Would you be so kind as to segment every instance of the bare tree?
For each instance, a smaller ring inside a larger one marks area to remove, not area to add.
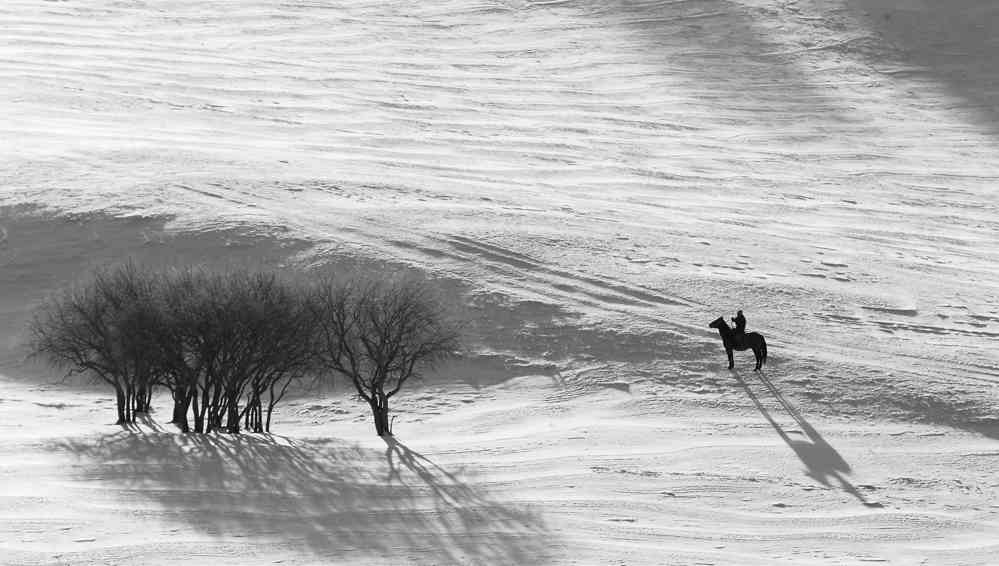
[[[157,326],[160,314],[155,307],[156,282],[132,262],[112,269],[98,270],[90,281],[75,286],[52,298],[38,309],[30,325],[32,354],[46,359],[55,365],[68,368],[68,374],[86,373],[111,386],[115,390],[118,425],[134,422],[136,412],[147,412],[159,369],[148,354],[155,340],[150,330]]]
[[[160,299],[167,321],[161,328],[161,338],[159,342],[159,358],[164,370],[164,385],[170,389],[174,403],[172,421],[182,432],[191,431],[188,415],[193,412],[195,432],[205,432],[205,411],[200,403],[199,392],[207,391],[215,373],[214,366],[219,362],[221,346],[217,340],[218,312],[216,305],[222,302],[223,289],[219,278],[206,270],[197,268],[186,268],[167,275],[163,292]]]
[[[195,432],[229,431],[238,433],[242,424],[254,432],[269,432],[273,410],[295,380],[301,378],[314,367],[313,330],[305,290],[271,272],[253,272],[242,270],[212,272],[202,269],[186,269],[169,276],[162,303],[168,313],[160,341],[161,363],[174,399],[173,422],[183,431],[189,431],[188,414],[193,412]]]
[[[323,371],[348,377],[359,395],[370,406],[378,436],[391,435],[389,403],[407,381],[456,352],[459,334],[426,283],[412,281],[328,280],[307,289],[273,273],[236,270],[217,272],[197,268],[150,272],[130,263],[97,271],[90,281],[69,289],[40,307],[31,325],[33,352],[74,373],[87,373],[110,385],[115,391],[119,423],[133,423],[137,412],[148,411],[154,386],[167,387],[174,400],[172,420],[184,433],[193,430],[187,418],[192,414],[194,432],[228,431],[236,434],[244,427],[255,432],[269,432],[273,411],[293,383],[311,373]]]
[[[247,399],[241,411],[234,410],[235,398],[231,397],[228,405],[230,418],[228,428],[238,427],[239,416],[243,418],[245,426],[256,432],[269,432],[273,410],[293,382],[302,378],[315,367],[313,341],[314,329],[305,291],[301,286],[268,273],[249,276],[243,282],[239,300],[243,330],[243,339],[247,342],[239,379],[244,380],[240,387]]]
[[[187,417],[193,414],[195,432],[229,431],[237,434],[243,425],[255,432],[269,432],[273,411],[292,383],[317,367],[314,343],[315,329],[307,290],[272,273],[237,270],[215,272],[195,267],[171,271],[147,271],[131,263],[119,267],[99,270],[88,282],[74,286],[41,306],[31,325],[33,353],[75,373],[88,373],[115,390],[119,424],[134,422],[136,413],[149,411],[154,386],[168,388],[174,400],[172,420],[183,433],[193,430]]]
[[[329,278],[316,287],[312,302],[315,313],[317,351],[322,367],[351,379],[358,395],[371,407],[376,433],[380,436],[392,435],[389,417],[389,402],[409,379],[454,354],[458,346],[457,328],[445,318],[442,306],[432,295],[427,284],[414,281],[335,281]]]

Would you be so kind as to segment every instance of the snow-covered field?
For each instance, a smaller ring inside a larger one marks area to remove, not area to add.
[[[0,5],[0,463],[0,564],[861,564],[994,565],[999,543],[999,105],[999,7],[989,0],[592,0],[532,1],[125,0],[116,2],[8,0]],[[23,361],[23,324],[43,296],[98,264],[130,257],[149,263],[257,263],[302,268],[325,262],[370,272],[415,271],[440,283],[467,324],[470,355],[404,393],[395,407],[397,442],[376,438],[365,411],[342,386],[297,398],[278,409],[274,437],[179,435],[159,412],[133,432],[113,426],[113,398],[102,390],[57,383],[59,372]],[[765,374],[752,374],[752,354],[737,353],[734,373],[707,322],[741,308],[771,347]]]

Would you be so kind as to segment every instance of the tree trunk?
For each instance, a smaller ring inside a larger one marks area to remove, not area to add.
[[[226,429],[228,433],[238,434],[240,431],[240,414],[238,408],[238,398],[230,398],[227,408],[226,415]]]
[[[199,404],[199,398],[196,388],[192,396],[192,404],[194,416],[195,428],[195,433],[205,433],[205,410],[203,404]]]
[[[175,394],[174,403],[173,418],[171,422],[177,426],[184,433],[190,432],[190,428],[187,416],[189,408],[191,403],[192,397],[188,392],[184,391],[179,394],[179,398]]]
[[[152,390],[152,388],[146,385],[141,385],[136,388],[134,399],[134,406],[133,413],[149,413],[150,409]]]
[[[253,419],[253,432],[260,433],[265,432],[263,417],[262,401],[259,394],[255,394],[252,411]]]
[[[124,404],[124,422],[129,423],[134,423],[135,420],[133,410],[135,396],[134,391],[134,387],[131,385],[126,385],[124,392],[125,397]]]
[[[119,386],[115,386],[117,415],[118,419],[116,424],[121,425],[127,424],[126,407],[127,401],[124,390]]]
[[[256,392],[252,392],[243,411],[243,428],[248,431],[257,433],[262,432],[262,421],[260,415],[260,401],[259,396]]]
[[[389,424],[388,411],[388,400],[374,397],[370,404],[372,410],[377,436],[393,436]]]

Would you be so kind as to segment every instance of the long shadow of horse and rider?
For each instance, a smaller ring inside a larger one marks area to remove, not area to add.
[[[846,478],[852,471],[850,464],[841,456],[785,397],[764,372],[762,368],[767,358],[766,338],[756,332],[744,333],[745,319],[740,310],[733,320],[737,324],[736,329],[730,328],[724,318],[720,317],[710,323],[709,327],[717,329],[721,337],[729,364],[728,368],[761,414],[806,467],[805,474],[827,487],[832,487],[834,480],[842,490],[856,498],[865,506],[879,508],[883,505],[869,500]],[[800,436],[796,430],[789,430],[782,426],[734,366],[733,350],[741,351],[753,349],[756,363],[754,373],[766,389],[777,401],[781,409],[789,415],[800,430]]]

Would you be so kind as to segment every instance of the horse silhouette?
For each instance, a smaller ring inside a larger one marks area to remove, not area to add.
[[[723,317],[719,317],[708,325],[712,328],[716,328],[721,336],[729,363],[728,369],[734,369],[733,350],[743,351],[751,348],[755,356],[756,364],[754,371],[759,371],[767,358],[767,349],[766,342],[763,336],[755,331],[738,335],[728,325]]]

